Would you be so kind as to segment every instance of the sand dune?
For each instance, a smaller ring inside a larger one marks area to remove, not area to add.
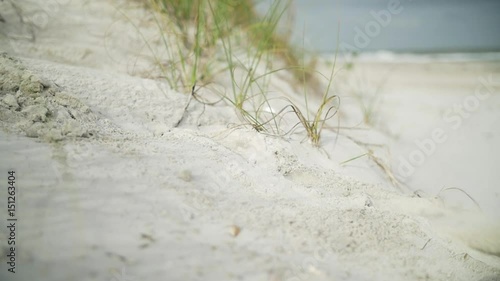
[[[16,171],[17,191],[16,274],[8,272],[9,232],[0,231],[0,244],[3,248],[1,280],[462,280],[500,280],[500,269],[499,182],[495,162],[500,151],[495,145],[498,141],[500,63],[496,62],[358,62],[351,71],[343,70],[336,79],[335,90],[343,98],[339,116],[342,127],[355,126],[359,129],[325,130],[320,150],[303,140],[303,131],[283,138],[262,134],[243,124],[232,106],[221,103],[211,106],[192,101],[184,112],[189,95],[171,90],[166,82],[155,78],[155,63],[149,51],[142,46],[132,22],[139,23],[147,38],[154,38],[155,27],[144,8],[129,1],[109,1],[95,2],[77,0],[54,2],[49,10],[38,0],[19,4],[28,21],[21,25],[16,10],[2,1],[2,27],[0,66],[0,146],[2,175],[11,170]],[[454,129],[455,122],[446,122],[441,116],[453,103],[468,103],[483,76],[491,93]],[[300,93],[282,77],[272,77],[272,91],[300,103]],[[371,147],[379,160],[391,167],[401,186],[395,187],[385,171],[367,155],[345,165],[340,163],[365,152]],[[418,149],[425,159],[410,175],[401,174],[401,156],[411,162]],[[370,125],[363,125],[363,103],[378,100]],[[484,211],[480,211],[464,193],[439,190],[456,185],[456,178]],[[2,222],[7,223],[7,193],[2,194],[0,204]],[[444,133],[449,140],[429,145],[424,139],[442,139]],[[45,10],[46,21],[36,22],[35,14]],[[229,89],[230,85],[221,77],[216,86]],[[433,138],[435,128],[444,129],[440,137]],[[161,43],[152,40],[153,48],[161,50]],[[214,88],[205,88],[205,95],[213,94]],[[381,85],[379,94],[372,85]],[[449,158],[460,153],[464,158]]]

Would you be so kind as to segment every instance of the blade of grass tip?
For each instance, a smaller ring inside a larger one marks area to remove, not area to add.
[[[278,68],[267,72],[262,74],[255,77],[254,78],[252,82],[256,81],[264,77],[272,74],[278,72],[286,70],[304,69],[303,67],[297,66],[288,66],[286,67]],[[308,69],[310,68],[305,68]]]
[[[302,50],[302,75],[302,82],[304,93],[305,104],[307,117],[309,118],[309,114],[310,110],[309,111],[308,94],[306,81],[306,77],[305,58],[305,51],[304,53],[305,47],[305,32],[306,26],[304,21],[303,31]]]
[[[258,61],[252,60],[250,67],[246,67],[248,66],[242,61],[238,58],[236,58],[236,59],[241,67],[246,71],[247,75],[246,75],[241,83],[241,86],[238,85],[239,90],[237,99],[243,102],[247,100],[247,96],[250,90],[252,77],[254,74],[256,70],[257,66],[260,62],[260,57]],[[256,57],[258,56],[257,54]]]
[[[224,39],[221,38],[221,42],[223,46],[224,52],[228,65],[228,69],[230,74],[232,91],[233,91],[233,97],[236,101],[236,95],[237,91],[235,82],[234,69],[234,64],[232,56],[232,51],[230,35]],[[223,35],[223,31],[215,12],[213,7],[211,1],[207,1],[212,16],[214,16],[214,23],[218,33]]]
[[[194,50],[195,60],[191,75],[191,84],[195,84],[195,82],[197,79],[197,71],[198,67],[199,59],[201,55],[200,39],[201,27],[205,20],[204,16],[204,12],[201,11],[203,7],[201,3],[198,3],[196,21],[197,23],[196,28],[195,43]]]
[[[339,46],[340,30],[340,22],[339,20],[337,35],[336,49],[334,57],[334,62],[332,68],[328,85],[324,95],[324,99],[326,98],[331,87],[332,82],[334,77],[336,64],[337,60]]]
[[[255,76],[256,71],[262,60],[262,56],[269,46],[272,41],[273,35],[279,22],[279,21],[286,9],[286,7],[279,11],[281,5],[281,1],[275,1],[264,17],[262,21],[250,27],[250,30],[257,29],[261,31],[264,35],[264,40],[260,41],[254,56],[251,61],[249,70],[247,70],[248,73],[244,80],[243,85],[243,89],[242,94],[246,94],[250,89]]]
[[[157,14],[153,14],[154,21],[157,26],[159,31],[160,31],[160,37],[170,59],[173,59],[173,54],[165,36],[163,32],[161,32],[162,26],[156,15]],[[177,90],[177,82],[172,81],[172,78],[168,78],[167,73],[168,73],[158,59],[156,59],[157,63],[159,64],[161,68],[164,73],[164,75],[167,80],[169,84],[173,89]],[[155,7],[158,12],[161,8],[158,7],[158,4],[153,4],[154,6],[153,10]],[[151,51],[152,53],[152,48],[151,48],[148,43],[148,47]],[[183,58],[183,56],[181,53],[180,57]],[[180,50],[179,46],[178,48],[177,47],[178,51]],[[172,75],[176,75],[173,72]],[[138,29],[138,27],[135,28]],[[164,6],[166,5],[165,3]]]
[[[322,116],[323,110],[327,103],[337,96],[336,95],[329,97],[328,96],[334,78],[336,62],[337,60],[339,41],[339,30],[337,36],[337,45],[335,53],[334,60],[327,87],[323,95],[321,104],[316,112],[313,122],[310,126],[310,130],[312,134],[310,136],[312,141],[314,145],[319,145],[321,134],[322,128],[326,120],[323,120]],[[331,107],[327,113],[331,110]],[[340,23],[339,26],[340,29]]]
[[[331,83],[335,75],[334,72],[336,65],[337,58],[339,46],[340,39],[339,41],[340,35],[340,20],[338,24],[337,36],[336,49],[334,58],[334,62],[332,67],[332,71],[328,85],[325,93],[328,93],[331,86]],[[338,128],[339,128],[335,137],[334,148],[335,150],[336,144],[337,144],[340,131],[340,116],[337,121]],[[340,106],[340,97],[339,99],[339,103],[338,108],[337,106],[334,116],[338,110],[338,109]],[[328,111],[327,114],[328,116]]]
[[[360,155],[359,155],[344,161],[340,162],[339,165],[342,166],[350,162],[360,158],[364,156],[368,155],[368,153],[364,153]]]
[[[476,200],[470,195],[467,192],[460,188],[456,187],[449,187],[447,188],[443,187],[438,194],[438,196],[441,192],[451,190],[456,190],[461,192],[467,196],[476,206],[481,212],[482,210],[480,206]]]

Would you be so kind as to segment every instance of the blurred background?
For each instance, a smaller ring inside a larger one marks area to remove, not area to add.
[[[445,198],[446,203],[475,207],[472,200],[466,196],[464,192],[471,196],[485,213],[500,219],[500,174],[498,170],[500,131],[500,43],[500,0],[292,0],[290,9],[281,27],[283,32],[287,32],[295,45],[319,53],[321,57],[332,59],[338,43],[339,59],[347,58],[350,64],[335,80],[334,85],[342,99],[342,110],[349,108],[370,108],[369,125],[393,137],[394,141],[389,145],[393,168],[397,171],[404,159],[419,149],[416,143],[428,138],[436,128],[444,129],[447,137],[446,143],[435,147],[434,151],[403,181],[411,189]],[[477,107],[465,113],[459,128],[452,128],[444,117],[473,99],[478,87],[485,91],[486,79],[491,97],[487,100],[478,102]],[[262,0],[259,5],[259,12],[265,12],[271,1]],[[359,55],[351,57],[341,55],[353,52]],[[354,116],[350,111],[347,116]]]
[[[470,52],[489,52],[500,51],[500,1],[496,0],[348,0],[294,0],[291,7],[292,31],[293,42],[308,49],[323,53],[331,53],[336,49],[338,27],[340,22],[340,42],[358,48],[361,52],[366,51],[370,52],[381,50],[396,52],[427,53]],[[261,11],[265,11],[271,0],[258,0]],[[363,42],[361,33],[365,34],[368,39]],[[356,45],[355,36],[361,44]],[[389,11],[390,19],[386,16]],[[380,15],[378,19],[374,14]]]

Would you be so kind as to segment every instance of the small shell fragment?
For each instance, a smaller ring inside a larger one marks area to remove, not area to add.
[[[233,225],[230,228],[230,234],[234,237],[238,236],[241,231],[241,228],[239,226]]]

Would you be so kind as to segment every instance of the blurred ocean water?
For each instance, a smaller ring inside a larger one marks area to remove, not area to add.
[[[284,20],[284,29],[288,29],[292,34],[293,43],[321,53],[333,53],[339,43],[339,51],[353,51],[358,53],[380,51],[412,53],[446,53],[495,52],[500,51],[500,1],[495,0],[315,0],[294,0],[288,15],[292,21]],[[259,4],[259,10],[264,12],[272,0],[257,0]]]

